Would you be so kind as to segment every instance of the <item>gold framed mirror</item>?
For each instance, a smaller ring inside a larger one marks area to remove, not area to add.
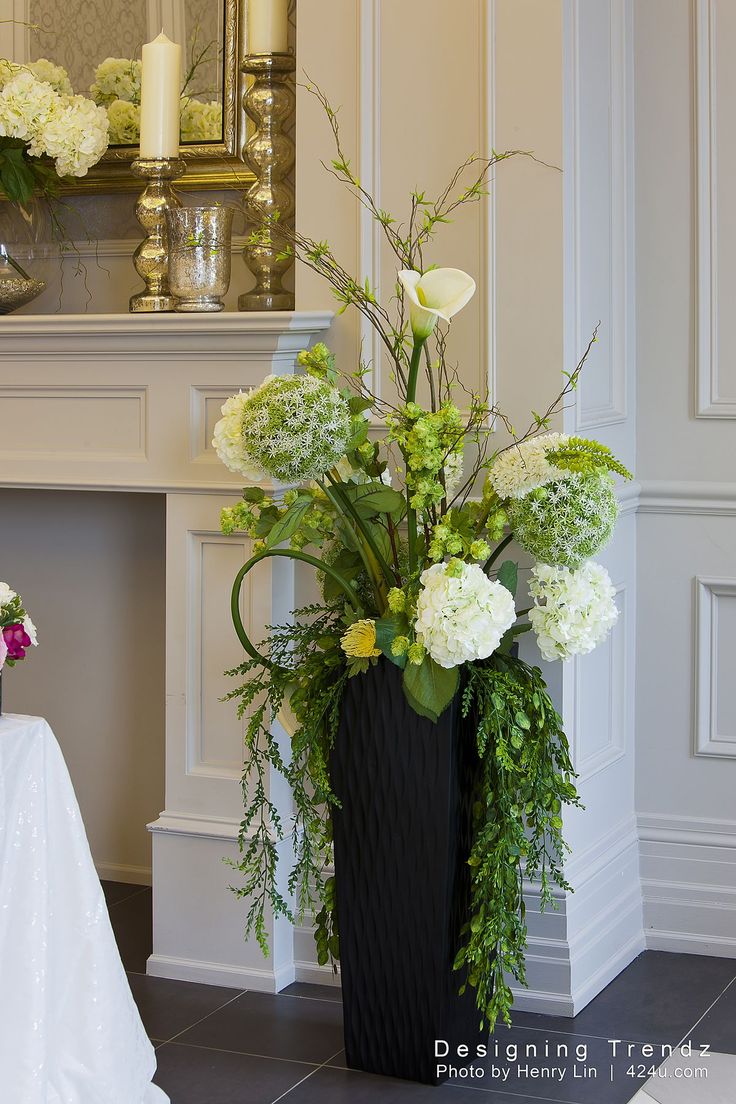
[[[140,190],[140,183],[130,174],[130,164],[138,154],[140,99],[140,59],[142,45],[162,31],[182,45],[184,60],[180,156],[187,161],[187,188],[219,188],[243,184],[254,178],[241,159],[246,120],[242,106],[244,79],[240,69],[245,47],[245,0],[10,0],[13,22],[0,24],[0,56],[21,63],[45,59],[62,69],[73,91],[91,96],[108,110],[112,143],[100,162],[86,176],[62,187],[67,194]]]

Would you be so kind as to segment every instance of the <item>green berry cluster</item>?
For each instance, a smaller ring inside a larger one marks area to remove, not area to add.
[[[426,411],[411,401],[388,419],[390,438],[399,445],[406,462],[406,481],[412,509],[422,511],[440,504],[445,496],[445,488],[441,478],[447,457],[461,450],[465,432],[461,414],[457,407],[451,403],[444,403],[435,413]]]

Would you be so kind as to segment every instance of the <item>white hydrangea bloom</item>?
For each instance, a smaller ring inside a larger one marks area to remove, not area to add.
[[[107,106],[107,111],[109,126],[109,145],[114,146],[124,146],[138,144],[140,137],[140,106],[124,100],[115,100]]]
[[[249,481],[258,482],[264,478],[265,473],[249,460],[245,452],[242,428],[244,406],[253,391],[241,392],[228,398],[221,408],[222,418],[215,424],[212,444],[220,460],[229,470],[244,475]]]
[[[72,96],[74,91],[66,69],[62,66],[56,64],[46,58],[40,58],[34,61],[27,63],[27,67],[39,81],[46,82],[58,93],[65,96]]]
[[[47,154],[55,160],[57,173],[61,176],[83,177],[98,161],[108,147],[108,123],[107,112],[85,97],[79,95],[63,98],[60,111],[54,113],[43,128],[42,140]]]
[[[222,104],[217,102],[205,102],[192,98],[186,98],[182,101],[181,118],[181,142],[204,142],[216,140],[221,140],[223,131],[223,111]]]
[[[9,585],[4,582],[0,582],[0,609],[10,603],[18,595],[15,591],[11,589]]]
[[[501,499],[522,497],[530,491],[554,481],[568,477],[570,473],[551,464],[547,459],[547,452],[565,445],[569,440],[569,434],[550,433],[529,439],[504,451],[495,461],[489,472],[489,480],[496,493]]]
[[[618,611],[615,601],[615,589],[605,568],[597,563],[589,561],[576,570],[563,566],[555,566],[539,563],[533,568],[529,591],[535,602],[529,616],[542,656],[549,661],[588,653],[601,643],[618,618]]]
[[[28,69],[21,69],[6,82],[0,93],[0,135],[31,143],[29,151],[33,157],[45,153],[44,131],[52,118],[60,112],[61,98],[49,84],[38,81]]]
[[[108,105],[117,99],[140,105],[142,64],[139,60],[124,58],[108,57],[99,64],[95,71],[95,79],[89,90],[96,104]]]
[[[513,597],[503,585],[488,578],[480,566],[455,560],[447,564],[435,564],[421,574],[422,589],[418,597],[415,627],[417,638],[426,648],[432,659],[442,667],[451,668],[463,663],[485,658],[498,648],[503,635],[514,623],[516,616]]]

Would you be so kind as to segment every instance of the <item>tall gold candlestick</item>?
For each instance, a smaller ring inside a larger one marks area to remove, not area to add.
[[[144,290],[131,297],[129,307],[131,313],[174,311],[176,300],[169,290],[168,275],[168,242],[165,213],[168,208],[180,207],[181,203],[170,182],[184,175],[186,167],[185,162],[179,158],[151,159],[139,158],[130,165],[134,175],[148,182],[137,202],[135,210],[137,219],[147,235],[134,252],[134,266],[146,285]]]
[[[255,77],[254,82],[244,95],[244,108],[257,127],[244,148],[244,159],[257,178],[245,194],[246,213],[253,227],[261,228],[266,220],[277,215],[280,222],[285,223],[293,216],[295,206],[293,189],[287,178],[295,162],[295,143],[284,129],[295,107],[295,94],[288,80],[297,66],[292,54],[264,54],[248,56],[243,64],[243,71]],[[255,288],[239,297],[239,310],[294,310],[294,295],[283,288],[282,279],[293,263],[291,258],[279,257],[284,245],[272,240],[268,233],[262,233],[256,241],[245,243],[244,254],[246,264],[257,279]]]

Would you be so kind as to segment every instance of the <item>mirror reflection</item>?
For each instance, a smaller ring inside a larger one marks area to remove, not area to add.
[[[65,93],[76,92],[88,95],[108,111],[111,148],[138,147],[140,131],[141,48],[163,29],[170,39],[181,44],[184,61],[181,94],[181,145],[203,145],[223,142],[225,0],[12,0],[14,24],[0,24],[0,55],[30,66],[39,78]]]

